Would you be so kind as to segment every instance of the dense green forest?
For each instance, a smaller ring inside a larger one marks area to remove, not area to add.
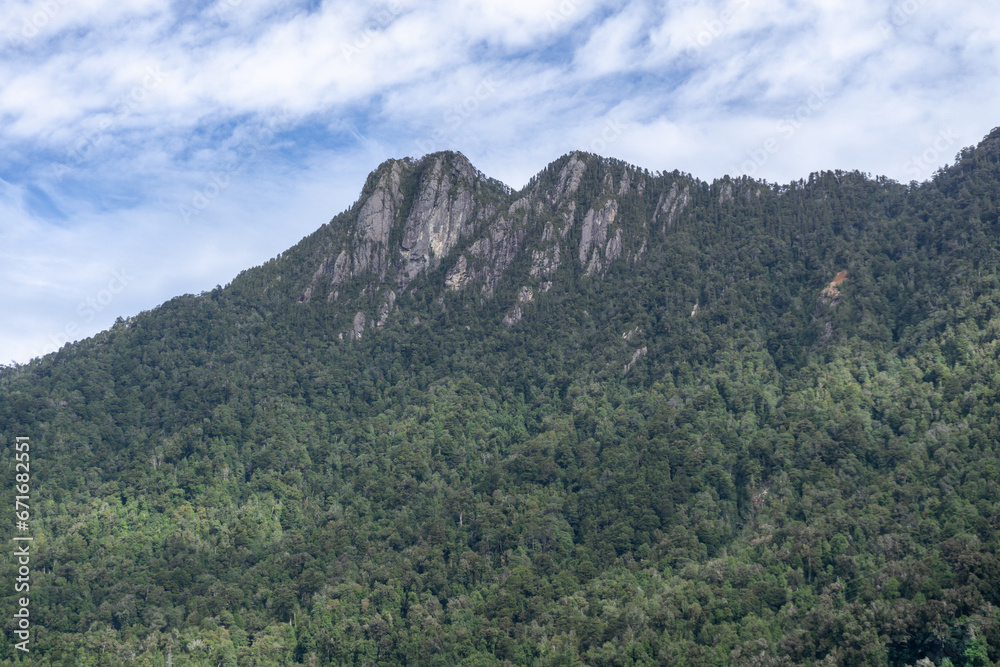
[[[1000,665],[1000,129],[924,183],[902,184],[856,172],[824,172],[784,185],[728,176],[708,184],[681,172],[656,173],[589,154],[564,155],[517,192],[466,168],[456,153],[387,163],[374,172],[357,203],[289,251],[208,293],[182,296],[27,365],[0,369],[0,438],[12,463],[15,435],[32,438],[32,653],[16,651],[13,584],[4,587],[1,664],[64,665],[790,665]],[[457,174],[436,195],[470,202],[467,227],[449,250],[411,278],[398,271],[413,244],[403,223],[426,197],[434,165]],[[371,201],[397,186],[399,194],[383,258],[359,226]],[[341,246],[361,270],[331,269]],[[563,259],[553,268],[537,268],[546,246]],[[8,554],[0,578],[13,583],[18,563]],[[468,262],[470,279],[457,288],[452,278]],[[591,223],[613,204],[610,228]],[[14,507],[13,467],[2,497]]]

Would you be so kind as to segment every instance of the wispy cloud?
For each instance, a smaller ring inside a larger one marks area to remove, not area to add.
[[[161,0],[11,0],[0,23],[0,212],[0,309],[19,325],[0,333],[0,360],[26,360],[68,325],[81,337],[181,292],[206,290],[290,245],[354,201],[368,171],[384,159],[446,148],[462,150],[478,167],[516,187],[558,155],[579,148],[603,152],[654,169],[681,169],[708,179],[735,172],[784,182],[823,168],[856,168],[904,180],[923,178],[1000,123],[1000,6],[964,0],[943,5],[925,0],[889,0],[845,6],[828,0],[681,0],[674,2],[586,0],[318,2],[314,1],[236,0],[190,3]],[[80,321],[79,305],[105,291],[112,272],[126,270],[135,278],[89,321]]]

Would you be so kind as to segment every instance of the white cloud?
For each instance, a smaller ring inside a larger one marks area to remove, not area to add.
[[[642,48],[639,43],[645,36],[643,27],[648,19],[648,11],[641,4],[627,5],[618,13],[613,15],[592,30],[585,44],[577,50],[575,66],[581,77],[598,77],[613,73],[631,70],[638,58],[643,58]]]

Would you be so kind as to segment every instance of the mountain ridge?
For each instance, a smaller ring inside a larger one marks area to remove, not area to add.
[[[372,172],[356,204],[275,258],[200,296],[183,295],[27,365],[0,369],[0,434],[31,437],[34,657],[50,664],[435,664],[946,665],[978,667],[1000,662],[1000,449],[1000,134],[999,129],[925,184],[902,184],[856,172],[819,172],[785,185],[728,177],[708,183],[679,172],[660,174],[584,153],[564,154],[517,191],[485,177],[456,152],[385,162]],[[0,641],[0,663],[15,664],[17,653],[7,632]]]
[[[458,161],[460,172],[477,187],[488,187],[512,208],[525,205],[519,201],[538,196],[538,178],[557,167],[560,175],[555,193],[546,193],[552,203],[578,187],[587,162],[623,169],[623,177],[619,177],[619,196],[625,195],[636,175],[644,176],[647,181],[653,179],[648,169],[576,150],[555,160],[530,179],[522,189],[517,191],[477,170],[461,152],[443,151],[416,158],[389,158],[370,173],[356,203],[298,244],[281,253],[277,259],[330,226],[340,227],[340,233],[346,237],[342,242],[349,247],[341,247],[339,253],[324,256],[298,300],[304,304],[312,299],[312,294],[324,276],[334,286],[360,274],[367,274],[372,267],[380,282],[386,281],[386,273],[393,262],[399,263],[395,253],[390,256],[389,238],[394,223],[396,236],[391,239],[397,245],[394,250],[409,250],[404,243],[414,246],[414,254],[403,267],[396,267],[396,274],[389,277],[389,287],[398,286],[399,279],[405,276],[404,284],[443,261],[460,240],[477,230],[478,234],[492,229],[483,229],[484,218],[499,224],[498,235],[506,244],[482,237],[476,239],[482,243],[474,252],[483,253],[485,247],[503,246],[500,258],[494,258],[487,252],[485,258],[499,259],[504,266],[520,251],[524,238],[513,242],[507,239],[507,227],[513,227],[523,234],[525,224],[515,225],[502,216],[502,211],[477,211],[479,216],[472,223],[463,217],[455,228],[448,228],[443,237],[430,234],[427,225],[431,221],[418,213],[418,220],[405,223],[401,231],[395,213],[401,207],[412,211],[412,201],[405,206],[399,191],[400,169],[418,170],[430,159],[437,170],[443,162]],[[653,225],[660,219],[664,233],[688,205],[692,184],[717,192],[720,204],[734,201],[733,187],[747,200],[760,196],[765,189],[780,194],[796,187],[806,187],[815,180],[851,175],[871,179],[860,171],[844,172],[839,170],[810,173],[809,178],[780,185],[746,177],[721,176],[709,183],[675,170],[670,175],[685,186],[680,192],[673,186],[666,192],[660,192],[650,218]],[[495,282],[498,274],[482,271],[478,274],[468,268],[469,258],[462,255],[459,261],[465,267],[446,278],[452,290],[468,283],[474,273],[480,283]],[[975,148],[962,149],[957,157],[968,157],[978,152],[995,150],[1000,141],[1000,127],[993,130]],[[532,265],[533,277],[557,268],[545,263],[559,246],[531,251],[538,254]],[[934,182],[934,178],[922,184],[912,182],[908,185],[877,176],[872,182],[918,190]],[[596,232],[599,237],[607,232],[609,212],[598,215],[596,226],[589,222],[591,236]],[[380,185],[390,172],[394,174],[396,192],[387,199]],[[611,170],[604,170],[603,183],[608,193],[614,191]],[[962,173],[958,165],[941,168],[936,176]],[[600,254],[595,254],[587,264],[595,268],[602,263]],[[365,219],[352,225],[343,216],[352,217],[357,208],[357,215]],[[425,202],[425,211],[440,214],[433,201]],[[621,237],[614,237],[612,253],[616,258]],[[381,196],[382,204],[376,211],[373,198]],[[360,244],[356,237],[360,233],[364,240]],[[328,297],[336,293],[336,290],[327,291]],[[500,221],[492,217],[501,212]],[[571,228],[574,221],[566,220]],[[599,214],[591,209],[586,213]],[[551,230],[545,236],[551,239]]]
[[[529,289],[547,291],[548,278],[575,256],[588,275],[603,272],[628,249],[626,260],[633,265],[647,249],[654,226],[664,235],[681,217],[692,198],[692,189],[709,190],[721,206],[734,202],[734,187],[742,202],[760,198],[764,190],[781,193],[788,186],[768,187],[766,182],[725,177],[708,184],[680,172],[654,176],[647,170],[624,162],[577,151],[569,153],[548,165],[517,192],[480,173],[462,154],[444,151],[418,159],[389,159],[371,173],[356,204],[300,243],[307,243],[327,227],[343,239],[329,238],[328,253],[306,260],[316,268],[296,301],[307,304],[319,291],[330,301],[339,300],[341,284],[359,277],[372,276],[364,288],[384,292],[382,304],[370,305],[364,314],[366,323],[383,322],[401,288],[445,262],[450,266],[443,283],[450,290],[464,289],[474,282],[488,298],[516,256],[524,252],[531,256]],[[594,176],[590,183],[595,204],[576,210],[576,201],[566,199],[575,195],[584,177]],[[632,209],[622,213],[632,221],[644,216],[641,227],[624,236],[626,224],[615,222],[622,197],[632,198]],[[459,174],[465,187],[440,176],[442,168]],[[404,171],[409,178],[411,192],[405,200],[400,189]],[[542,192],[541,178],[553,172],[553,183]],[[439,190],[449,190],[448,198],[438,202]],[[648,186],[654,194],[642,197]],[[809,177],[824,178],[826,172]]]

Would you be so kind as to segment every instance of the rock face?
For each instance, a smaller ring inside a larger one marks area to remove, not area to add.
[[[502,215],[486,230],[485,235],[473,243],[464,254],[460,255],[456,264],[446,277],[445,282],[450,289],[460,289],[471,282],[476,281],[481,283],[484,296],[491,296],[497,284],[524,244],[528,213],[525,213],[519,225],[515,225],[512,218]],[[520,209],[517,201],[507,212],[511,215],[516,215]]]
[[[396,294],[395,292],[390,290],[387,295],[385,301],[380,307],[378,320],[376,326],[380,328],[386,324],[395,306]]]
[[[646,354],[648,350],[647,346],[643,346],[635,351],[630,361],[625,365],[624,369],[624,373],[627,374],[640,358]]]
[[[397,161],[384,164],[377,173],[377,184],[358,212],[355,228],[351,236],[336,255],[328,255],[323,259],[299,301],[308,303],[321,283],[326,282],[330,289],[328,300],[336,300],[336,287],[345,283],[354,277],[371,272],[380,280],[385,278],[389,265],[388,243],[394,221],[402,199],[400,188],[403,165]]]
[[[469,271],[468,263],[464,255],[460,255],[454,267],[447,275],[445,281],[446,288],[450,290],[458,290],[465,286],[470,281],[472,277]]]
[[[622,249],[621,228],[617,229],[616,234],[609,239],[609,233],[617,215],[618,209],[618,202],[612,199],[599,210],[592,209],[588,211],[582,224],[582,235],[579,248],[579,260],[586,268],[587,276],[601,271],[620,255]]]
[[[665,233],[687,206],[690,200],[690,193],[689,186],[685,185],[683,190],[679,190],[678,184],[674,182],[671,187],[670,191],[664,195],[661,195],[652,218],[652,223],[656,223],[659,218],[663,223],[663,232]]]
[[[728,202],[730,203],[734,201],[732,184],[727,183],[721,188],[718,201],[720,206]]]
[[[523,312],[520,305],[515,305],[511,312],[503,318],[503,324],[509,328],[522,319],[523,315]]]
[[[558,184],[552,202],[556,203],[563,201],[567,198],[573,196],[577,191],[580,185],[584,171],[586,170],[587,165],[581,158],[579,154],[573,154],[569,161],[560,172]]]
[[[352,274],[371,272],[377,274],[380,279],[385,277],[389,262],[387,247],[394,220],[402,199],[400,188],[402,170],[399,162],[394,162],[383,175],[375,191],[364,204],[358,216],[357,231],[359,241],[354,257]],[[346,258],[343,252],[337,257],[342,269],[334,272],[333,281],[335,285],[346,278],[343,268]]]
[[[516,304],[512,309],[510,313],[503,318],[503,323],[509,328],[522,319],[525,314],[520,305],[529,303],[534,300],[534,292],[530,287],[524,286],[519,290]]]
[[[433,270],[463,236],[470,232],[473,219],[473,191],[476,173],[467,160],[456,160],[452,170],[446,169],[444,158],[439,158],[434,162],[430,175],[422,180],[418,196],[405,222],[403,239],[399,247],[405,260],[397,277],[401,284],[406,284],[426,269]]]
[[[422,158],[386,161],[370,176],[358,202],[317,234],[296,298],[303,305],[322,300],[357,313],[342,332],[344,338],[359,338],[366,329],[386,326],[399,296],[435,286],[447,293],[473,289],[480,299],[492,299],[505,278],[521,284],[514,303],[508,304],[504,322],[510,327],[525,316],[527,303],[558,293],[559,276],[578,272],[600,280],[616,261],[626,261],[633,267],[658,240],[654,230],[667,233],[684,212],[698,186],[695,180],[675,173],[674,177],[656,176],[617,161],[578,152],[562,157],[517,193],[477,171],[462,154],[444,152]],[[435,274],[444,261],[449,268],[444,274]],[[435,299],[441,309],[447,307],[443,300]]]
[[[474,229],[477,209],[481,216],[489,210],[476,205],[475,195],[483,178],[461,154],[443,154],[429,155],[419,162],[392,160],[385,163],[369,178],[368,192],[359,206],[354,223],[345,238],[321,261],[299,300],[308,303],[323,285],[331,295],[338,294],[338,287],[358,278],[377,284],[394,282],[403,287],[423,271],[435,269],[460,239]],[[405,201],[403,188],[407,181],[417,183],[411,201]]]
[[[364,331],[367,319],[364,313],[360,312],[357,312],[354,317],[351,332],[351,338],[360,338]]]
[[[561,244],[571,232],[575,222],[576,201],[569,201],[556,220],[546,222],[541,240],[542,248],[532,251],[532,263],[530,271],[530,276],[546,278],[553,276],[560,266],[561,260]]]

